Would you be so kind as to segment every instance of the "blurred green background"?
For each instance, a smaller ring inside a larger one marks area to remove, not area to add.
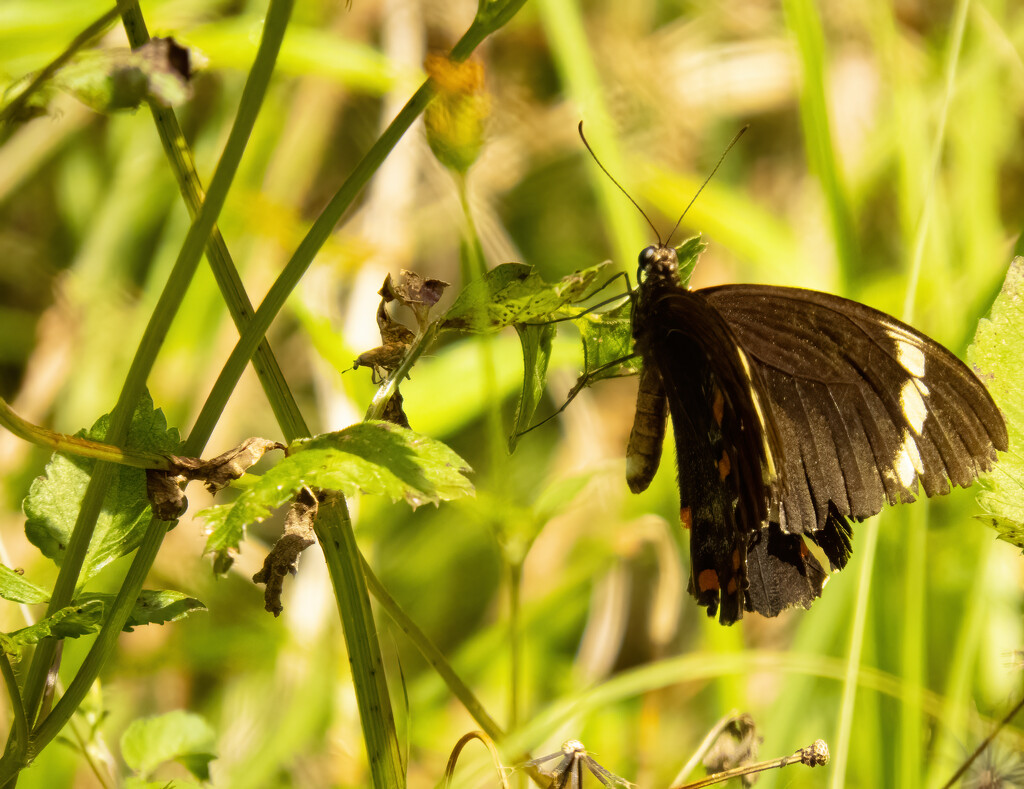
[[[689,600],[673,463],[666,462],[648,493],[632,497],[622,478],[636,382],[609,380],[583,393],[559,418],[524,438],[510,459],[488,421],[495,405],[509,425],[521,379],[520,345],[511,331],[488,343],[452,334],[419,361],[403,391],[412,428],[449,443],[473,465],[477,500],[415,511],[373,499],[352,503],[362,549],[384,583],[501,722],[509,721],[508,556],[536,536],[523,567],[520,724],[533,755],[555,751],[569,736],[581,739],[605,767],[643,787],[665,787],[719,716],[738,708],[755,716],[765,758],[786,755],[820,737],[834,750],[831,767],[768,772],[759,787],[940,787],[1020,693],[1022,563],[1017,551],[976,521],[973,491],[882,513],[873,565],[864,567],[874,526],[856,527],[853,560],[812,609],[720,628]],[[902,317],[962,355],[1001,283],[1024,217],[1024,7],[1012,2],[744,0],[716,2],[537,0],[479,49],[491,110],[482,154],[467,176],[469,201],[488,265],[526,261],[551,280],[607,259],[631,274],[652,230],[586,155],[575,130],[582,118],[593,147],[665,234],[740,125],[752,126],[686,216],[675,240],[700,231],[709,244],[692,284],[752,281],[828,289]],[[72,433],[110,409],[189,222],[147,110],[101,116],[57,91],[46,115],[13,128],[0,147],[0,393],[31,421]],[[369,779],[338,619],[321,557],[309,550],[277,620],[263,611],[262,590],[249,581],[281,529],[280,519],[254,527],[229,578],[213,578],[196,512],[208,499],[190,488],[191,511],[168,537],[148,585],[180,589],[205,601],[210,612],[126,635],[79,729],[84,745],[52,744],[19,782],[24,787],[113,785],[118,735],[136,717],[184,707],[207,716],[219,734],[214,785],[226,787],[360,787]],[[355,1],[298,3],[266,104],[218,225],[257,303],[324,204],[422,80],[426,52],[450,47],[472,21],[475,2]],[[268,335],[309,423],[321,431],[360,420],[374,389],[365,370],[341,375],[359,352],[379,343],[374,317],[382,278],[406,268],[459,286],[465,222],[455,181],[433,156],[418,123],[394,151],[318,258]],[[171,35],[206,59],[189,102],[177,108],[202,177],[208,180],[233,117],[266,8],[260,3],[169,0],[141,6],[153,35]],[[454,741],[476,725],[384,613],[378,618],[412,787],[436,786]],[[148,384],[171,424],[187,431],[237,337],[209,271],[201,268]],[[0,7],[0,85],[7,89],[57,56],[108,5],[80,0],[6,0]],[[56,573],[24,539],[21,501],[47,456],[5,433],[0,436],[0,559],[43,583]],[[209,446],[213,455],[251,435],[280,436],[255,376],[245,374]],[[583,364],[571,330],[559,332],[546,413],[560,404]],[[1010,731],[984,763],[998,773],[1014,766],[1022,735]],[[17,605],[0,606],[3,631],[24,626]],[[104,571],[100,585],[116,589],[124,562]],[[84,655],[82,643],[67,643],[65,671]],[[116,25],[96,46],[127,46]],[[477,773],[465,786],[497,786]],[[545,494],[562,504],[550,518]]]

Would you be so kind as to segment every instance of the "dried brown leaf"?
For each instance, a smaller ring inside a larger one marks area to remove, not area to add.
[[[253,576],[252,581],[266,585],[264,594],[265,609],[276,617],[283,611],[281,598],[285,576],[297,574],[299,554],[315,542],[314,525],[318,510],[318,497],[308,488],[304,488],[297,496],[286,517],[284,531],[266,558],[262,569]]]

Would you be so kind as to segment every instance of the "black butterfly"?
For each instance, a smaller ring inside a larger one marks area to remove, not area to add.
[[[851,522],[877,514],[884,503],[913,502],[920,484],[927,496],[949,493],[950,483],[966,487],[1009,446],[1004,420],[982,382],[947,349],[893,317],[856,302],[816,291],[759,285],[728,285],[691,291],[682,285],[676,250],[660,243],[641,252],[632,321],[635,351],[642,361],[636,416],[627,452],[627,480],[634,493],[647,488],[659,464],[667,414],[671,416],[677,450],[682,523],[690,530],[690,593],[723,624],[732,624],[747,610],[773,617],[788,606],[808,606],[820,593],[828,575],[806,546],[805,537],[819,546],[834,571],[845,566],[850,554]]]

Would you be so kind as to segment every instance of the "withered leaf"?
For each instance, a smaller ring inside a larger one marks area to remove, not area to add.
[[[450,283],[437,279],[423,277],[411,271],[401,270],[401,281],[395,283],[389,274],[386,278],[384,284],[379,292],[387,301],[396,300],[405,306],[412,308],[420,304],[430,307],[437,303]]]
[[[220,491],[232,481],[240,477],[267,452],[276,449],[285,450],[285,445],[278,442],[253,436],[236,447],[210,460],[176,456],[170,456],[175,468],[170,473],[176,472],[186,480],[201,479],[211,494]]]
[[[391,300],[384,294],[385,288],[381,289],[382,298],[376,316],[382,343],[387,346],[397,344],[408,346],[415,338],[415,333],[391,317],[385,305]],[[390,274],[386,282],[390,282]]]
[[[154,515],[164,521],[173,521],[180,517],[187,509],[188,502],[183,489],[183,485],[187,480],[180,474],[154,469],[146,469],[146,478],[147,496],[150,502]]]
[[[429,310],[439,301],[449,283],[436,279],[426,278],[407,270],[401,270],[401,280],[395,282],[388,273],[379,292],[384,302],[396,301],[412,310],[420,327],[424,327],[427,322]]]
[[[253,575],[252,581],[266,585],[264,596],[265,602],[265,609],[276,617],[283,611],[281,597],[285,576],[296,575],[300,553],[315,543],[314,526],[318,510],[319,499],[310,488],[303,488],[296,497],[286,517],[284,531],[267,556],[261,570]]]

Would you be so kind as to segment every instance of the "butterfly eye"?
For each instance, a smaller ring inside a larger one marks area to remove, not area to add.
[[[639,269],[642,271],[648,271],[655,263],[657,259],[657,247],[652,245],[642,250],[639,256]]]

